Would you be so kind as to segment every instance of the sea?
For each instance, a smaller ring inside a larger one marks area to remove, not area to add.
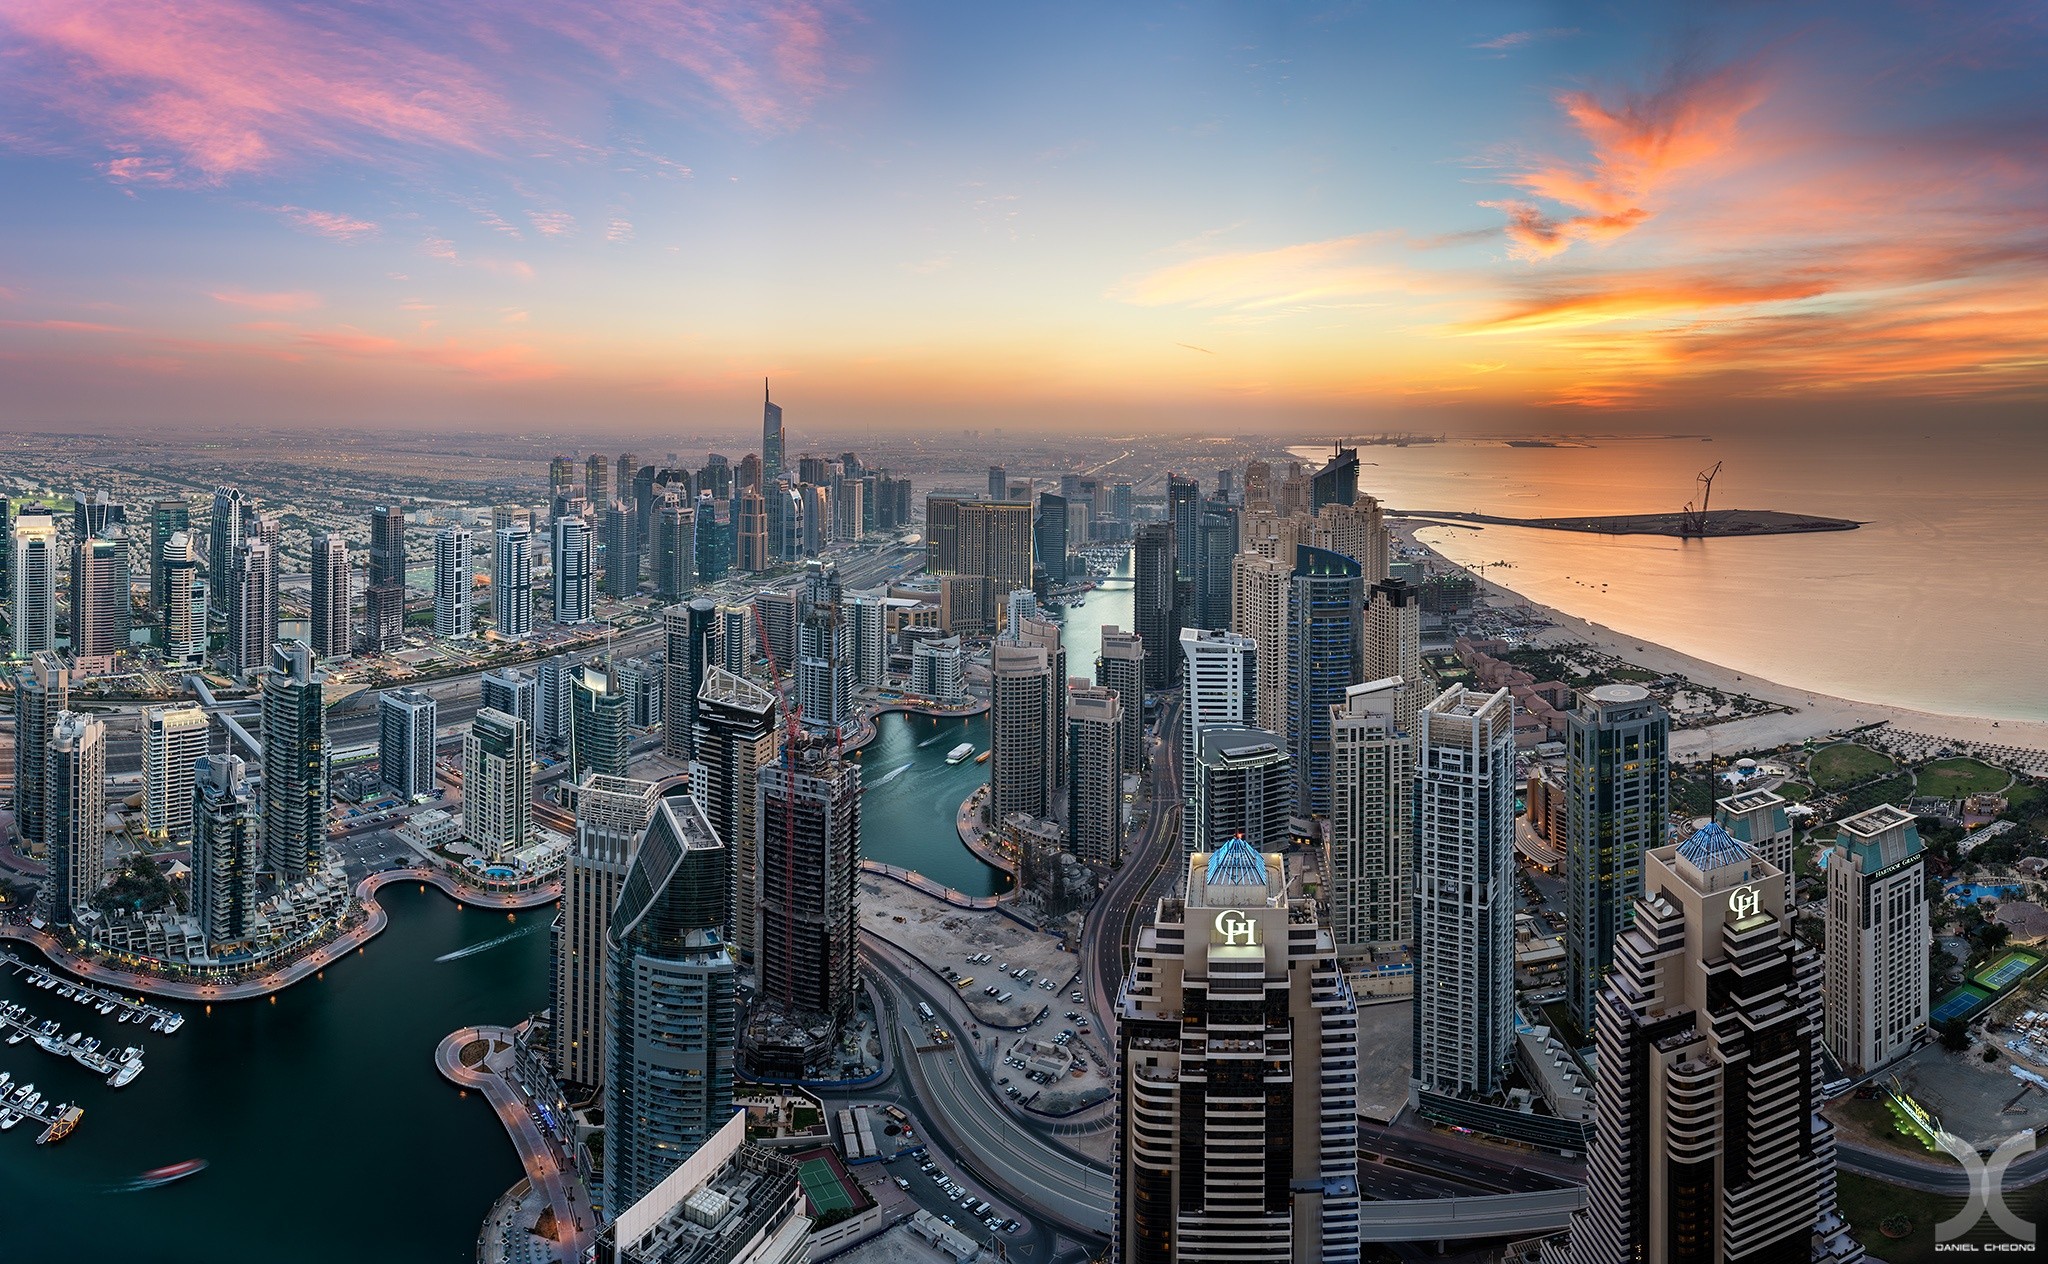
[[[1501,526],[1424,528],[1418,536],[1449,559],[1539,603],[1752,676],[1847,699],[1942,714],[2005,720],[2048,720],[2048,432],[1984,433],[1930,426],[1924,434],[1833,429],[1765,435],[1633,435],[1561,438],[1539,448],[1486,439],[1360,447],[1360,486],[1394,510],[1468,511],[1517,517],[1678,511],[1701,498],[1700,473],[1719,465],[1710,501],[1714,508],[1771,509],[1860,521],[1857,531],[1707,540],[1595,535]],[[1290,449],[1312,466],[1327,458],[1328,446]]]

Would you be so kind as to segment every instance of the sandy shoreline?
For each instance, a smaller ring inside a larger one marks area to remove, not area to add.
[[[1506,587],[1474,576],[1489,607],[1524,609],[1555,626],[1531,638],[1533,644],[1586,643],[1627,662],[1661,673],[1677,674],[1725,692],[1744,693],[1793,708],[1792,712],[1749,717],[1702,729],[1689,729],[1672,733],[1673,755],[1683,759],[1791,744],[1886,721],[1906,731],[1950,739],[2048,751],[2048,721],[2021,721],[1952,716],[1851,700],[1808,691],[1722,666],[1537,603]],[[1415,524],[1402,524],[1396,531],[1404,543],[1415,544],[1446,565],[1452,564],[1412,535]]]

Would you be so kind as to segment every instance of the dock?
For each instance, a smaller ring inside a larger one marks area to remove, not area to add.
[[[0,951],[0,964],[28,980],[31,985],[105,1013],[117,1015],[119,1022],[137,1024],[153,1032],[172,1035],[183,1025],[184,1017],[176,1011],[84,982],[72,980],[45,967],[23,960],[10,952]]]

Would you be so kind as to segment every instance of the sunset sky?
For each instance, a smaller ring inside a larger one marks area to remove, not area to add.
[[[2048,407],[2048,14],[2040,3],[1103,5],[363,0],[322,5],[203,0],[7,0],[0,11],[0,423],[12,428],[220,424],[481,426],[746,424],[766,373],[806,427],[1013,424],[1087,429],[1614,429],[1670,421],[1836,424],[1886,414],[2006,423]]]

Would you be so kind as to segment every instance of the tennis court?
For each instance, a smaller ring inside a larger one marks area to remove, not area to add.
[[[1966,1017],[1991,999],[1990,991],[1965,983],[1952,990],[1935,1006],[1930,1015],[1930,1021],[1935,1024]]]
[[[2015,951],[2009,953],[1976,975],[1974,981],[1978,985],[1996,992],[2016,982],[2040,962],[2040,958],[2025,952]]]
[[[799,1170],[800,1181],[813,1208],[820,1215],[832,1212],[853,1210],[858,1205],[832,1162],[826,1158],[816,1158],[802,1163]]]

